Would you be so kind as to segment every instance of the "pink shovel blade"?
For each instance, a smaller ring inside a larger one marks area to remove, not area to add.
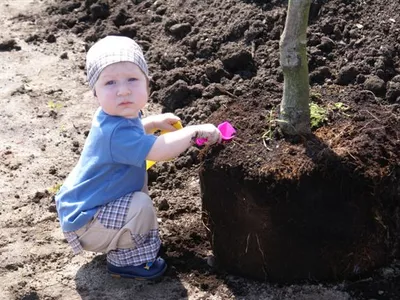
[[[227,121],[225,121],[217,126],[217,127],[221,133],[222,139],[222,140],[227,141],[231,140],[234,136],[236,132],[236,131],[232,125]],[[199,146],[201,146],[207,142],[207,139],[205,138],[200,138],[196,139],[196,144]]]
[[[222,137],[222,139],[226,141],[231,140],[234,136],[236,132],[236,131],[232,125],[227,121],[224,122],[218,125],[218,128],[221,133]]]

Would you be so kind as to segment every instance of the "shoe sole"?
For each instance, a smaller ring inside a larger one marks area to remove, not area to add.
[[[112,277],[118,279],[122,278],[126,278],[138,280],[140,281],[153,280],[159,279],[163,275],[167,268],[167,266],[166,264],[162,271],[152,276],[146,277],[131,275],[129,274],[115,273],[108,271],[108,272],[111,276]]]

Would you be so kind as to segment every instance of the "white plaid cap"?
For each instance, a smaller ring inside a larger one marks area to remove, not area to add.
[[[94,44],[89,50],[86,57],[87,80],[92,90],[94,86],[104,68],[114,63],[128,61],[136,64],[148,78],[148,67],[141,48],[135,41],[127,37],[121,36],[107,36]]]

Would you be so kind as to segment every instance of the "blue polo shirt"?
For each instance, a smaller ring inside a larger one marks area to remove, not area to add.
[[[95,114],[90,132],[87,138],[79,161],[66,180],[55,197],[57,209],[61,225],[63,231],[76,231],[90,221],[100,207],[131,192],[140,191],[144,185],[146,158],[156,139],[154,135],[146,135],[140,118],[130,119],[108,115],[100,107]]]

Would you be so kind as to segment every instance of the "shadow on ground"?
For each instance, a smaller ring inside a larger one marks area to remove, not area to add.
[[[99,255],[88,263],[83,265],[78,271],[75,278],[77,292],[78,292],[82,299],[169,299],[188,299],[188,292],[182,284],[177,278],[164,277],[157,282],[151,281],[142,281],[130,279],[117,279],[113,278],[107,274],[106,267],[106,255]]]

